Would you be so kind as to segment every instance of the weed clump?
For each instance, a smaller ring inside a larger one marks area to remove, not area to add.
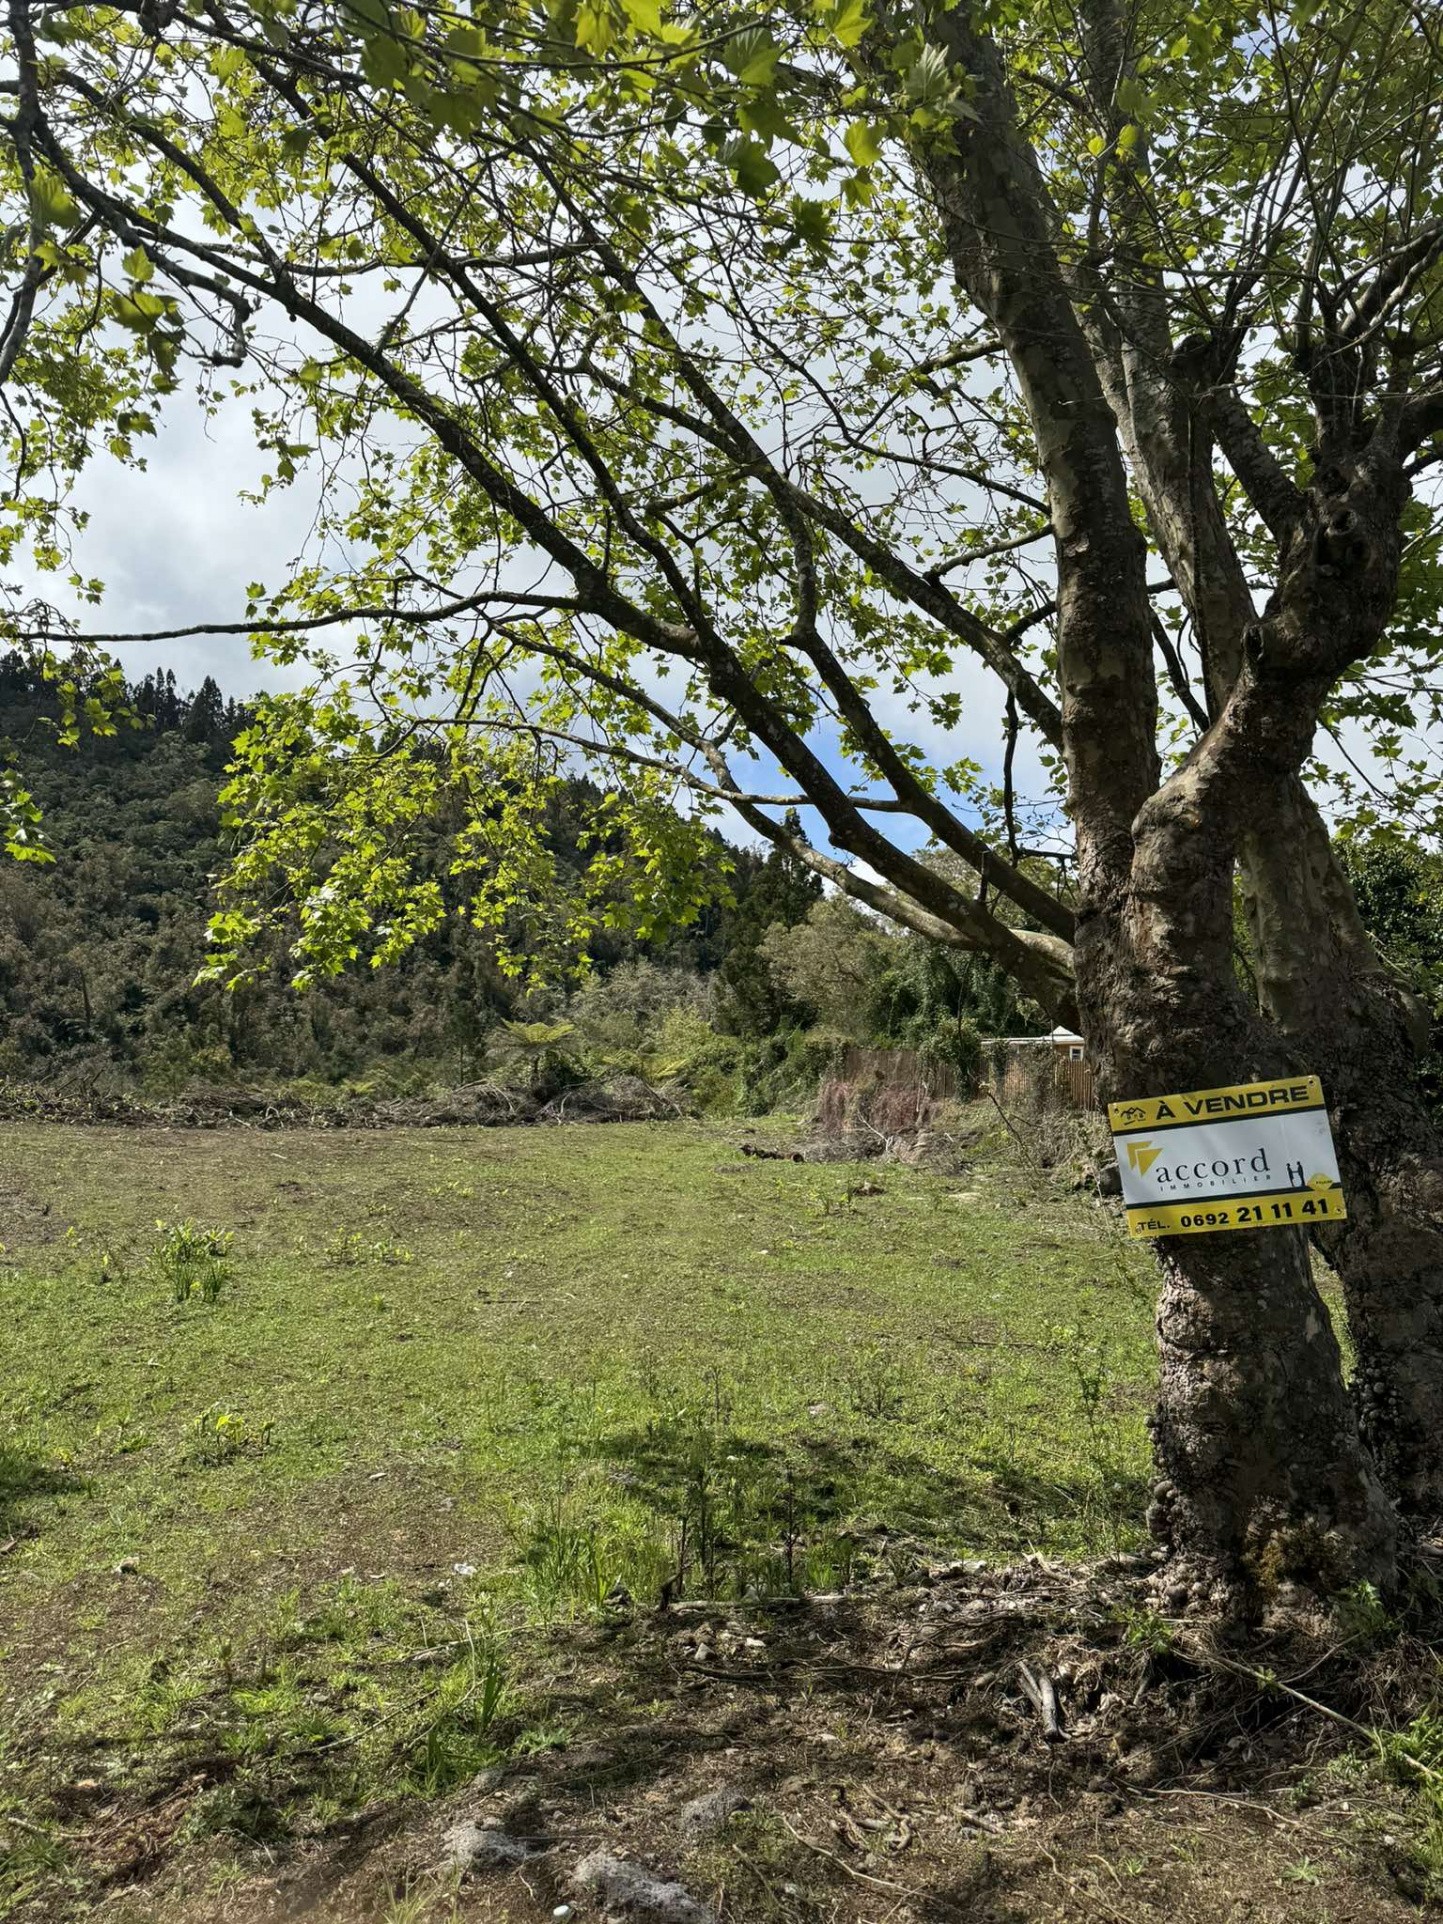
[[[194,1423],[190,1433],[187,1454],[189,1461],[201,1467],[215,1467],[227,1463],[244,1454],[263,1454],[270,1440],[271,1423],[255,1425],[241,1414],[216,1405],[205,1411]]]
[[[185,1303],[196,1299],[208,1303],[216,1302],[233,1273],[228,1259],[233,1243],[233,1233],[200,1226],[189,1220],[173,1224],[157,1221],[158,1245],[152,1256],[152,1265],[167,1283],[175,1303]]]
[[[336,1266],[348,1267],[366,1264],[378,1264],[388,1266],[409,1266],[415,1262],[414,1252],[407,1246],[381,1238],[369,1239],[357,1232],[338,1231],[327,1243],[324,1252],[328,1261]]]
[[[1413,1840],[1404,1877],[1398,1880],[1405,1893],[1419,1902],[1443,1901],[1443,1706],[1429,1704],[1405,1726],[1374,1730],[1377,1762],[1386,1778],[1415,1793],[1419,1831]]]

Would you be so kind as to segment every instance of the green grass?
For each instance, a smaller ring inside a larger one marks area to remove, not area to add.
[[[4,1811],[43,1813],[8,1839],[11,1895],[94,1887],[96,1865],[70,1848],[88,1810],[204,1777],[184,1820],[191,1828],[251,1838],[311,1830],[379,1794],[443,1792],[500,1752],[554,1741],[526,1681],[531,1629],[607,1608],[619,1585],[645,1603],[671,1578],[692,1596],[827,1588],[934,1556],[1092,1553],[1136,1540],[1144,1497],[1152,1285],[1147,1264],[1074,1197],[1037,1198],[1005,1164],[954,1179],[913,1171],[742,1160],[736,1145],[777,1125],[683,1125],[323,1135],[8,1128],[0,1168],[5,1370],[0,1375],[0,1542],[18,1539],[0,1558],[0,1866],[5,1865]],[[177,1224],[186,1263],[223,1265],[212,1291],[177,1282]]]

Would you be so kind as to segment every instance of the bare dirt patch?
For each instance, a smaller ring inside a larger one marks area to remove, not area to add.
[[[54,1211],[51,1201],[34,1196],[12,1180],[0,1173],[0,1226],[4,1233],[0,1237],[0,1256],[3,1256],[6,1240],[17,1242],[21,1240],[33,1245],[51,1243],[63,1236],[66,1225],[65,1218]]]

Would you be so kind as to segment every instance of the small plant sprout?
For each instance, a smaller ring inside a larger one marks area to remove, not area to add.
[[[203,1467],[216,1467],[231,1461],[242,1454],[262,1454],[268,1445],[272,1426],[270,1421],[256,1427],[240,1413],[216,1405],[202,1413],[192,1426],[188,1454],[191,1461]]]
[[[1291,1883],[1317,1885],[1323,1881],[1323,1870],[1321,1865],[1307,1856],[1303,1856],[1296,1862],[1286,1867],[1282,1874],[1284,1881]]]
[[[1144,1651],[1149,1656],[1165,1655],[1172,1647],[1176,1638],[1173,1629],[1164,1618],[1152,1610],[1144,1607],[1124,1603],[1117,1612],[1117,1618],[1123,1626],[1124,1640],[1128,1646]]]
[[[173,1224],[157,1220],[158,1246],[152,1258],[153,1265],[168,1282],[175,1302],[185,1303],[195,1299],[208,1303],[216,1302],[232,1273],[228,1258],[233,1242],[232,1232],[200,1226],[190,1221]]]

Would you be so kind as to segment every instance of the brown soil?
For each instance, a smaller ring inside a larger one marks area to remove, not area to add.
[[[1421,1803],[1370,1765],[1360,1725],[1413,1715],[1437,1669],[1429,1650],[1405,1639],[1364,1661],[1326,1625],[1296,1619],[1241,1644],[1193,1620],[1164,1625],[1146,1610],[1145,1570],[1121,1565],[1063,1571],[1034,1560],[1006,1571],[954,1566],[909,1589],[882,1588],[793,1608],[684,1605],[666,1613],[621,1611],[614,1623],[555,1635],[542,1647],[531,1717],[567,1733],[564,1744],[515,1761],[443,1805],[382,1808],[296,1846],[289,1858],[227,1865],[181,1843],[187,1786],[128,1820],[120,1869],[105,1915],[130,1924],[252,1924],[285,1919],[532,1924],[568,1904],[577,1924],[607,1915],[570,1881],[579,1858],[598,1848],[679,1881],[724,1924],[905,1924],[905,1920],[1095,1920],[1361,1924],[1416,1917],[1426,1904]],[[462,1819],[542,1842],[519,1868],[448,1873],[442,1837]],[[719,1788],[742,1795],[749,1805],[700,1837],[683,1816],[692,1799]],[[1054,1695],[1060,1728],[1049,1734],[1036,1700]],[[95,1855],[119,1849],[113,1820]]]
[[[0,1174],[0,1224],[13,1242],[23,1241],[31,1245],[49,1244],[64,1235],[65,1221],[53,1214],[51,1202],[36,1200]],[[0,1255],[4,1250],[5,1237],[0,1235]]]

